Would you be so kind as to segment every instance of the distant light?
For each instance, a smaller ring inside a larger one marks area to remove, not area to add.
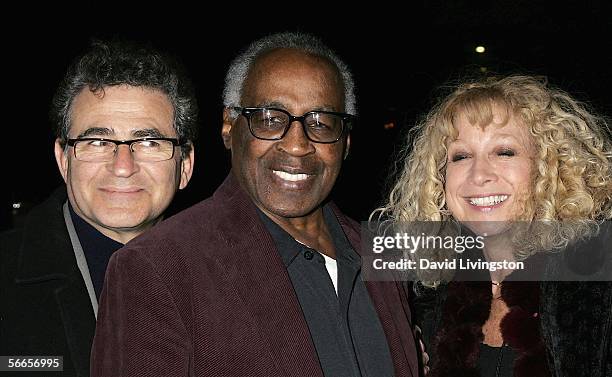
[[[477,46],[475,49],[476,52],[479,53],[484,53],[485,51],[485,47],[483,46]]]
[[[21,208],[21,203],[19,202],[15,202],[17,203],[13,203],[12,206],[13,209],[17,209]]]
[[[395,126],[396,125],[392,122],[388,122],[390,123],[383,124],[385,125],[383,126],[385,130],[393,129]]]
[[[486,68],[488,67],[481,66],[480,69],[481,73],[486,73],[488,69]]]

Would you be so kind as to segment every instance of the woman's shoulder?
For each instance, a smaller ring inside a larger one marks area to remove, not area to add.
[[[599,226],[599,231],[596,235],[586,238],[577,240],[569,245],[561,252],[551,258],[551,264],[548,271],[549,275],[547,280],[572,281],[599,281],[608,282],[612,281],[612,221],[605,221]]]

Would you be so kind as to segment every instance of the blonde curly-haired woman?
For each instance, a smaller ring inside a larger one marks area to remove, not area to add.
[[[544,78],[514,75],[502,78],[490,78],[461,84],[439,102],[410,135],[401,170],[386,203],[374,215],[391,222],[426,221],[459,222],[476,234],[487,233],[481,255],[488,260],[503,258],[515,261],[543,260],[545,274],[536,282],[512,281],[520,272],[505,269],[491,272],[489,281],[456,281],[441,284],[430,275],[413,285],[417,321],[421,326],[430,358],[428,376],[530,376],[597,377],[612,376],[612,283],[608,281],[565,281],[554,274],[556,265],[569,263],[571,268],[583,261],[592,268],[610,268],[612,233],[608,222],[612,217],[612,144],[608,127],[603,119],[566,93],[550,86]],[[504,224],[517,221],[544,224],[543,230],[528,233],[520,240],[504,237]]]

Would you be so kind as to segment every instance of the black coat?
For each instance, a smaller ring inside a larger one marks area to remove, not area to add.
[[[37,376],[51,375],[72,376],[89,376],[90,351],[95,329],[95,317],[85,283],[79,270],[63,216],[62,207],[68,197],[63,186],[54,192],[44,203],[32,209],[27,217],[23,228],[0,235],[2,293],[0,309],[0,355],[63,356],[63,373],[31,372]],[[17,372],[15,376],[23,377],[25,372]]]
[[[548,369],[554,377],[612,377],[612,281],[553,281],[561,266],[570,266],[582,269],[586,266],[605,266],[605,276],[610,277],[612,246],[612,228],[608,222],[599,236],[590,240],[585,244],[580,244],[580,254],[571,249],[559,254],[549,256],[546,268],[548,278],[539,283],[539,292],[540,334],[545,345]],[[447,290],[445,284],[437,289],[425,288],[418,283],[411,286],[414,307],[415,323],[420,326],[431,358],[429,366],[437,361],[437,356],[431,346],[435,337],[442,325],[443,310],[447,297]]]

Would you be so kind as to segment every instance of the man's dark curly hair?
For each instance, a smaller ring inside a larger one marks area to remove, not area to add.
[[[182,148],[183,156],[191,150],[193,141],[197,135],[197,122],[198,108],[193,88],[182,67],[176,60],[157,51],[149,46],[120,40],[106,41],[95,40],[85,53],[73,61],[56,92],[52,102],[50,115],[55,127],[55,133],[61,144],[65,145],[71,125],[71,107],[76,96],[86,87],[94,93],[103,92],[105,87],[123,85],[158,90],[167,95],[174,109],[174,127],[180,140],[188,142]]]

